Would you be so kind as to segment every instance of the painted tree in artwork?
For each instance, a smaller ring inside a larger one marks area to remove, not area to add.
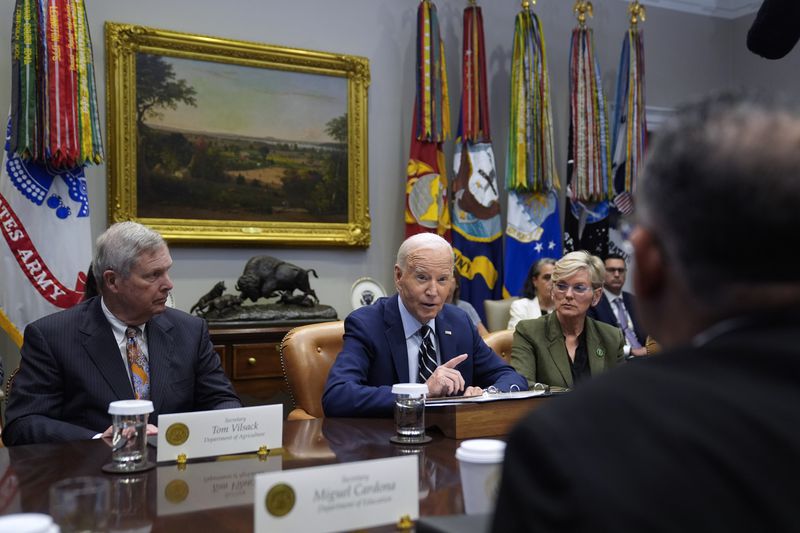
[[[325,132],[335,141],[335,145],[328,151],[325,159],[322,178],[315,188],[312,194],[311,211],[316,214],[346,214],[348,205],[348,154],[347,150],[348,128],[348,117],[346,113],[327,122]]]
[[[162,135],[157,135],[145,124],[145,120],[159,118],[163,109],[177,109],[179,104],[196,107],[195,90],[184,79],[177,80],[173,67],[161,56],[139,53],[136,57],[136,117],[138,148],[137,154],[138,180],[142,194],[150,194],[152,187],[152,172],[156,165],[164,166],[171,162],[162,161],[165,154],[175,154],[168,149]],[[188,144],[184,137],[181,144]],[[175,135],[183,137],[180,133]],[[174,143],[177,139],[171,139]]]

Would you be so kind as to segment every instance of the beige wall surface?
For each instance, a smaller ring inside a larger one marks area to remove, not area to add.
[[[172,247],[176,307],[186,310],[217,281],[224,280],[230,293],[248,258],[267,253],[318,272],[321,278],[310,281],[321,302],[335,307],[341,318],[350,312],[350,288],[358,277],[371,276],[393,293],[392,269],[394,254],[403,237],[403,196],[414,92],[414,44],[417,2],[390,0],[141,0],[86,0],[93,43],[102,122],[105,135],[105,58],[103,24],[107,20],[206,35],[363,56],[369,58],[372,82],[369,91],[369,203],[372,222],[372,245],[366,249],[261,246],[257,247]],[[762,65],[741,51],[748,21],[732,21],[648,7],[645,31],[647,106],[669,108],[694,95],[751,79],[742,73],[743,67],[760,73]],[[520,2],[495,0],[483,3],[492,128],[499,180],[504,179],[510,67],[514,21]],[[562,180],[565,166],[568,102],[567,58],[571,31],[575,24],[571,1],[541,0],[535,9],[543,24],[551,77],[556,146]],[[591,21],[607,99],[613,101],[622,36],[627,26],[626,1],[595,2],[595,18]],[[461,28],[464,0],[437,0],[448,66],[454,130],[460,93]],[[93,238],[107,226],[105,165],[88,169]],[[0,72],[10,74],[10,38],[13,0],[3,0],[0,10]],[[7,371],[16,366],[15,348],[5,336],[0,335],[0,349],[5,354]],[[0,85],[0,109],[9,109],[10,82]],[[771,71],[769,80],[783,80],[780,64]],[[452,150],[452,141],[446,145],[448,160]]]

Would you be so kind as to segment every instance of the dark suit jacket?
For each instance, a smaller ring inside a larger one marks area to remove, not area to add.
[[[373,305],[360,308],[349,315],[345,321],[344,345],[330,371],[322,400],[325,416],[393,416],[394,398],[390,390],[394,383],[409,383],[408,355],[397,295],[390,298],[381,298]],[[447,303],[436,318],[436,332],[441,363],[466,352],[470,356],[456,368],[461,372],[467,386],[475,385],[485,388],[492,385],[507,391],[511,384],[517,384],[522,391],[527,389],[524,378],[518,374],[485,344],[465,312]]]
[[[604,291],[600,301],[596,306],[591,307],[586,315],[598,321],[620,327],[620,325],[612,308],[610,303]],[[642,346],[646,345],[647,335],[638,317],[635,296],[629,292],[623,291],[623,301],[633,324],[633,329],[636,336]]]
[[[534,532],[660,532],[697,531],[712,532],[797,531],[797,470],[800,454],[800,315],[786,313],[749,325],[741,325],[698,348],[688,346],[629,363],[545,404],[523,420],[509,435],[493,530],[497,533]]]
[[[510,364],[527,379],[529,389],[536,382],[552,386],[573,388],[573,381],[569,358],[562,329],[556,313],[550,313],[540,318],[523,320],[518,323],[515,329]],[[595,376],[615,366],[623,357],[624,339],[620,329],[586,317],[585,330],[588,361],[591,375]]]
[[[119,349],[100,304],[100,298],[96,297],[67,310],[45,317],[30,324],[25,330],[19,371],[14,380],[6,414],[6,424],[2,437],[7,445],[86,439],[106,430],[112,421],[107,408],[111,401],[133,398],[133,390]],[[156,425],[159,414],[241,407],[240,403],[221,367],[219,358],[213,350],[205,320],[168,307],[165,312],[152,318],[146,326],[150,371],[151,396],[155,409],[148,420]]]

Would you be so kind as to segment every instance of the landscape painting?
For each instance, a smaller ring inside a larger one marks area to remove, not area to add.
[[[257,240],[306,244],[366,245],[369,241],[366,168],[366,89],[369,80],[366,59],[216,39],[149,29],[143,33],[129,30],[129,26],[106,23],[108,49],[113,50],[109,82],[110,89],[109,138],[112,175],[111,219],[135,219],[159,230],[171,241],[244,241]],[[127,132],[128,144],[113,136],[113,131]],[[123,80],[122,87],[112,88],[114,80]],[[174,45],[165,54],[164,42]]]

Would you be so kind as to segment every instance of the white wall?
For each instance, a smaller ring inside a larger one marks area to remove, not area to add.
[[[384,0],[86,0],[93,41],[102,121],[105,133],[105,57],[103,27],[105,21],[132,23],[177,31],[364,56],[370,60],[372,82],[369,91],[369,202],[372,221],[372,244],[368,249],[275,247],[172,247],[176,307],[186,310],[217,281],[224,280],[231,291],[247,259],[258,254],[270,254],[318,272],[322,278],[311,282],[322,303],[334,306],[342,318],[350,311],[349,296],[352,283],[361,276],[372,276],[393,293],[392,267],[396,250],[403,237],[403,199],[414,91],[414,43],[417,2]],[[732,50],[731,43],[745,42],[741,23],[648,7],[645,31],[647,106],[670,107],[690,96],[738,81],[733,74],[733,62],[742,59]],[[514,20],[520,2],[483,1],[492,126],[499,177],[504,176],[507,127],[509,73]],[[567,59],[571,29],[575,26],[571,0],[543,0],[534,9],[541,19],[548,48],[557,150],[562,180],[566,154],[568,73]],[[626,2],[595,2],[594,32],[607,100],[612,100],[622,37],[627,25]],[[460,93],[461,17],[466,0],[437,0],[446,49],[454,129]],[[105,165],[88,170],[93,238],[103,231],[107,223]],[[1,0],[0,11],[0,73],[10,73],[10,37],[13,0]],[[9,372],[19,361],[12,343],[3,336],[0,345]],[[0,85],[0,109],[7,109],[10,101],[10,82]]]

